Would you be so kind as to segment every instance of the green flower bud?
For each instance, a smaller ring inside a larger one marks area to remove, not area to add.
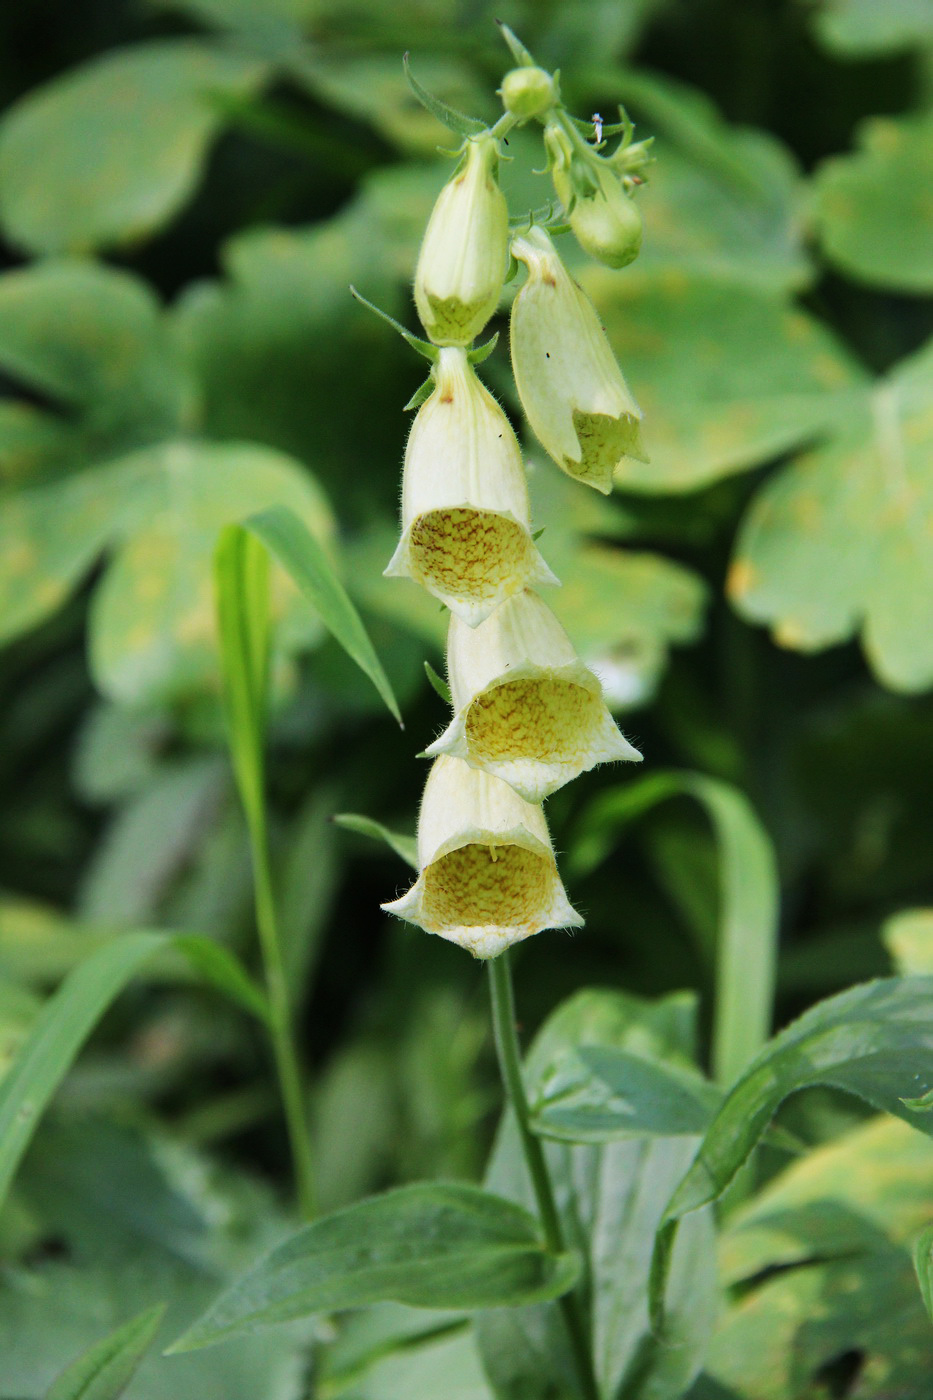
[[[427,226],[416,269],[414,297],[420,319],[431,341],[444,345],[468,345],[477,336],[497,309],[507,267],[508,205],[497,183],[498,150],[495,138],[487,131],[467,139],[463,162],[439,195]]]
[[[503,79],[500,94],[505,110],[522,120],[540,116],[552,106],[557,96],[555,84],[550,74],[538,67],[520,67],[508,72]]]
[[[634,260],[640,249],[642,237],[642,222],[639,210],[614,171],[594,153],[591,160],[585,160],[575,151],[566,131],[551,123],[545,130],[545,141],[554,188],[566,212],[572,229],[582,248],[599,262],[614,268],[621,268]]]
[[[512,254],[528,267],[528,278],[513,302],[510,329],[512,367],[522,406],[532,428],[545,450],[567,474],[607,494],[612,490],[614,469],[625,454],[644,460],[639,427],[641,413],[622,376],[594,306],[564,268],[546,232],[536,225],[512,242]]]

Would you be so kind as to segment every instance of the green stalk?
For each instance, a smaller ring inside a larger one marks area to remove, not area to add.
[[[270,1034],[292,1159],[299,1210],[306,1220],[312,1219],[316,1211],[313,1162],[310,1131],[300,1068],[294,1041],[291,1005],[280,938],[276,905],[274,896],[264,812],[247,813],[253,867],[255,910],[270,1010]]]
[[[521,1071],[521,1056],[516,1031],[513,987],[507,951],[488,961],[493,1026],[498,1059],[505,1091],[514,1113],[546,1243],[551,1252],[564,1253],[566,1248],[550,1175],[541,1143],[531,1128],[530,1114]],[[568,1293],[557,1300],[565,1323],[583,1396],[588,1400],[599,1400],[599,1392],[593,1367],[586,1322],[577,1293]]]

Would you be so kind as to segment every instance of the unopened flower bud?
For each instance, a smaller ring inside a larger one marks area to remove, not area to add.
[[[505,598],[533,583],[559,583],[536,549],[530,534],[530,508],[525,471],[517,440],[503,411],[477,378],[464,349],[444,347],[433,370],[435,387],[415,418],[406,448],[402,492],[402,536],[385,575],[412,577],[472,627],[478,624]]]
[[[482,330],[497,308],[507,267],[508,209],[506,200],[497,182],[498,150],[496,141],[488,131],[467,139],[462,163],[438,196],[427,227],[417,263],[414,294],[418,314],[431,341],[444,345],[468,345]]]
[[[550,74],[538,67],[524,66],[512,70],[505,75],[499,92],[505,110],[523,120],[540,116],[552,106],[556,98],[555,84]]]
[[[594,155],[586,161],[574,149],[566,132],[554,122],[545,128],[545,141],[554,188],[565,210],[573,232],[584,251],[605,265],[618,269],[633,261],[640,249],[642,237],[642,222],[640,212],[618,176],[607,162]]]
[[[532,428],[545,450],[566,473],[607,494],[612,490],[614,469],[625,454],[644,460],[639,425],[642,415],[622,376],[594,306],[564,268],[546,232],[536,225],[512,242],[512,253],[528,267],[528,278],[513,302],[510,327],[512,366],[522,406]]]
[[[448,643],[448,676],[455,716],[445,733],[426,751],[431,755],[449,753],[504,780],[527,802],[538,802],[597,763],[622,759],[640,761],[641,756],[624,738],[605,705],[599,680],[580,660],[563,628],[541,599],[527,590],[505,601],[487,620],[473,630],[451,616]]]
[[[546,928],[580,927],[583,921],[570,904],[561,882],[542,809],[524,801],[504,782],[457,759],[443,755],[434,762],[426,785],[418,822],[418,879],[405,895],[382,908],[461,946],[480,958],[492,958],[509,946]]]

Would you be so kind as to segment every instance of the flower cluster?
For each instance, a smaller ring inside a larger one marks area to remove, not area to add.
[[[506,114],[496,128],[466,133],[457,170],[438,197],[425,234],[415,275],[415,303],[430,344],[431,378],[411,429],[404,460],[400,541],[385,573],[415,580],[450,609],[447,662],[453,718],[427,752],[433,760],[418,819],[418,878],[405,895],[382,907],[487,959],[543,928],[580,926],[561,881],[541,804],[552,792],[601,761],[641,758],[614,724],[597,677],[582,663],[568,636],[536,589],[557,582],[533,541],[524,462],[512,426],[475,371],[484,353],[469,348],[497,309],[508,268],[522,264],[528,273],[511,312],[511,357],[516,386],[529,424],[546,452],[568,475],[607,493],[622,455],[640,455],[639,410],[622,377],[594,307],[563,265],[545,228],[531,219],[510,239],[507,204],[498,183],[499,135],[511,125],[534,118],[541,123],[552,179],[566,218],[584,248],[616,267],[632,259],[641,230],[625,175],[579,137],[560,105],[557,81],[525,56],[501,88]],[[620,150],[630,149],[630,128]]]

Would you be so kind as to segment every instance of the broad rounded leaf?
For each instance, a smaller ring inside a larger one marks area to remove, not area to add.
[[[128,242],[151,232],[172,216],[192,192],[209,143],[223,121],[215,97],[251,93],[263,78],[263,64],[196,40],[168,40],[110,52],[28,94],[8,111],[0,127],[0,222],[12,243],[36,253],[79,252]]]
[[[319,541],[330,547],[334,528],[330,510],[313,479],[295,461],[270,449],[246,444],[166,443],[123,460],[123,469],[142,477],[132,521],[124,530],[125,539],[95,593],[91,613],[91,665],[102,691],[125,702],[164,698],[215,685],[218,671],[210,563],[220,528],[275,504],[288,505],[307,525]],[[272,591],[273,615],[279,623],[279,641],[288,651],[319,637],[320,627],[292,582],[277,572]]]
[[[812,21],[817,35],[827,48],[845,57],[892,53],[905,48],[933,43],[933,8],[928,0],[819,0]]]
[[[210,1309],[171,1349],[177,1351],[189,1350],[317,1312],[353,1307],[380,1301],[396,1301],[424,1307],[477,1309],[511,1306],[557,1297],[573,1285],[578,1266],[570,1255],[551,1255],[540,1242],[536,1220],[520,1206],[466,1184],[426,1184],[400,1188],[358,1203],[316,1221],[276,1248],[221,1296]]]
[[[626,457],[616,472],[616,485],[630,490],[690,491],[722,476],[752,467],[815,436],[837,410],[840,395],[863,377],[828,330],[782,297],[751,286],[676,271],[620,277],[604,269],[590,269],[580,279],[600,311],[619,363],[645,416],[643,432],[649,463]]]
[[[917,691],[933,684],[933,637],[927,601],[933,594],[933,534],[929,528],[933,505],[933,346],[932,342],[869,392],[854,396],[847,415],[835,424],[832,438],[775,476],[758,494],[742,526],[728,587],[738,609],[749,619],[771,623],[777,643],[805,652],[847,640],[859,629],[871,667],[885,684],[902,691]]]
[[[823,250],[830,261],[855,278],[890,289],[915,293],[933,292],[933,205],[928,194],[933,183],[933,120],[927,117],[913,120],[872,119],[859,129],[859,148],[854,154],[832,158],[821,166],[815,177],[814,215]]]

